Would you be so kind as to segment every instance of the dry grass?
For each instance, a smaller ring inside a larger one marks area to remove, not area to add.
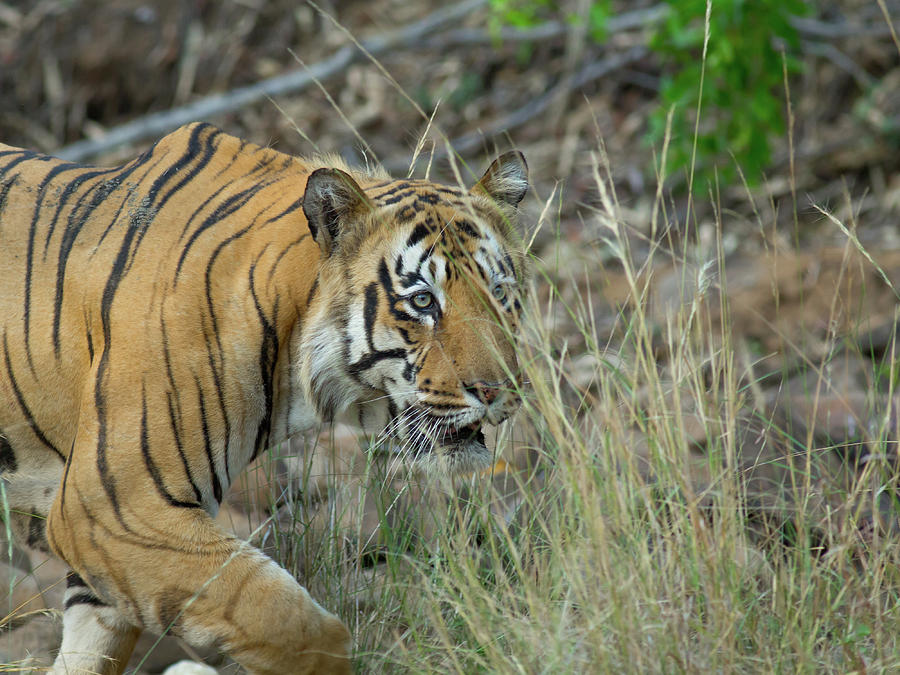
[[[585,226],[597,234],[594,245],[581,248],[582,269],[571,259],[534,259],[537,283],[547,290],[534,294],[526,333],[514,337],[528,382],[523,410],[501,437],[499,449],[514,467],[500,480],[481,477],[424,489],[433,495],[406,502],[416,517],[390,518],[410,487],[385,486],[376,461],[367,462],[364,480],[381,525],[377,556],[367,549],[361,526],[353,537],[354,514],[332,513],[331,521],[350,525],[339,533],[305,533],[319,594],[354,627],[359,672],[537,673],[584,672],[889,672],[900,667],[895,484],[897,419],[891,408],[897,376],[892,344],[882,360],[866,360],[873,387],[864,449],[854,457],[845,446],[819,442],[816,426],[818,403],[835,384],[827,366],[861,324],[846,325],[842,284],[862,265],[885,282],[894,304],[898,296],[886,272],[866,250],[855,264],[850,253],[862,248],[849,227],[832,217],[849,239],[822,319],[827,327],[814,354],[783,332],[776,284],[775,317],[758,317],[782,342],[783,380],[799,370],[807,377],[806,399],[813,411],[802,434],[785,423],[763,394],[763,370],[732,328],[721,210],[716,207],[712,241],[664,247],[665,237],[649,239],[639,255],[615,196],[605,155],[599,147],[593,173],[598,202]],[[681,270],[675,302],[661,311],[650,304],[660,260]],[[617,266],[621,283],[612,331],[596,309],[607,291],[593,266]],[[670,228],[660,190],[654,212],[653,232]],[[856,299],[863,303],[867,290],[856,287]]]
[[[681,274],[683,303],[660,316],[650,308],[655,268],[701,252],[656,246],[638,263],[600,159],[594,176],[600,200],[589,225],[600,233],[593,250],[582,250],[584,260],[616,265],[625,281],[615,329],[607,332],[594,300],[607,291],[590,273],[574,295],[570,287],[586,271],[551,259],[535,260],[537,284],[550,292],[534,293],[527,331],[516,339],[529,386],[522,411],[499,437],[499,450],[509,462],[509,471],[436,486],[385,480],[380,460],[363,461],[352,489],[342,477],[325,486],[328,497],[315,510],[302,500],[295,502],[287,540],[295,549],[280,558],[354,628],[358,672],[536,673],[627,672],[890,672],[900,667],[895,482],[897,418],[889,408],[897,375],[892,352],[882,363],[868,362],[877,384],[868,412],[881,423],[868,430],[864,460],[852,461],[845,448],[819,443],[814,419],[799,437],[754,399],[754,390],[768,386],[742,358],[732,326],[720,241],[707,262]],[[824,361],[795,352],[788,355],[806,364],[812,408],[834,382]],[[839,292],[833,288],[828,326],[838,324]],[[825,355],[833,354],[844,339],[835,332],[826,337]],[[571,331],[563,340],[550,317],[563,316]],[[848,253],[839,274],[851,275]]]

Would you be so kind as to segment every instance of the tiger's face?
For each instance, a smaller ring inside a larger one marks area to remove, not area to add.
[[[478,183],[468,191],[422,181],[391,181],[361,188],[347,173],[325,168],[310,175],[303,206],[312,232],[322,251],[319,274],[304,324],[299,358],[301,385],[320,415],[326,419],[354,406],[361,424],[398,440],[401,453],[423,464],[438,464],[454,472],[488,465],[492,453],[486,448],[482,426],[502,423],[518,408],[520,385],[514,340],[521,306],[526,259],[515,242],[511,221],[527,187],[527,170],[521,153],[511,152],[496,160]]]

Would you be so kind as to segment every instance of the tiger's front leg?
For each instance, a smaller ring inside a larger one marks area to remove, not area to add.
[[[58,655],[54,662],[52,672],[57,675],[72,673],[96,673],[100,675],[112,675],[122,672],[141,631],[115,608],[102,601],[76,573],[70,573],[66,579],[65,607],[63,618],[63,641]]]
[[[59,672],[120,673],[141,627],[158,632],[170,631],[197,647],[218,647],[255,674],[307,673],[350,673],[349,632],[338,619],[321,608],[285,570],[248,544],[219,532],[207,514],[172,513],[172,508],[138,517],[149,527],[141,533],[91,508],[90,501],[72,498],[84,488],[70,477],[65,503],[55,505],[48,524],[52,546],[90,585],[84,602],[70,606],[65,614],[63,650],[54,668]],[[126,524],[138,514],[122,514]]]
[[[81,578],[92,599],[69,608],[74,620],[78,611],[88,623],[108,629],[106,633],[87,629],[76,620],[65,622],[64,654],[57,663],[59,672],[78,672],[84,662],[86,671],[105,673],[120,673],[139,629],[174,633],[193,646],[219,648],[253,673],[279,675],[291,673],[350,673],[350,633],[338,619],[318,605],[290,574],[251,545],[221,531],[206,511],[180,493],[175,476],[162,481],[163,456],[148,459],[154,470],[145,470],[139,433],[137,448],[128,448],[126,426],[108,424],[107,433],[120,442],[105,447],[103,436],[95,433],[97,414],[82,420],[61,486],[48,519],[47,530],[50,546]],[[69,659],[89,650],[101,651],[93,661],[76,661],[77,669],[69,668]],[[164,466],[183,471],[180,464],[167,462]]]

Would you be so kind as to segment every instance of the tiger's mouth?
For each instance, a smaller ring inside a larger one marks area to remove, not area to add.
[[[459,474],[482,469],[490,465],[492,460],[492,452],[487,447],[481,421],[477,421],[472,423],[459,426],[447,425],[439,428],[435,435],[430,454],[433,458],[438,458],[442,465],[452,474]]]
[[[417,427],[410,429],[413,450],[411,454],[414,460],[421,461],[428,465],[434,460],[439,460],[442,465],[454,473],[480,468],[490,464],[493,454],[488,450],[482,426],[483,420],[462,424],[454,424],[437,417],[429,415],[419,420]]]
[[[481,422],[476,422],[459,427],[446,426],[438,432],[438,436],[435,440],[437,445],[451,448],[472,443],[485,446],[485,438],[481,426]]]

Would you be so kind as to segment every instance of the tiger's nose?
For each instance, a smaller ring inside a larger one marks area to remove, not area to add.
[[[507,381],[498,383],[491,383],[484,381],[479,381],[465,386],[466,391],[472,394],[486,405],[492,404],[504,389],[508,389],[512,384],[508,379]]]

